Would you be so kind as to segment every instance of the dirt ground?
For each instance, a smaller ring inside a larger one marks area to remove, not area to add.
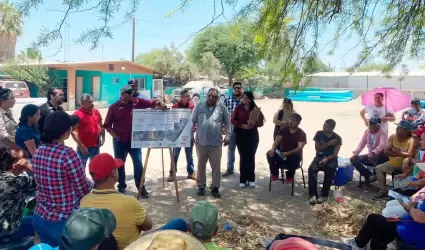
[[[180,203],[176,202],[175,191],[173,183],[165,183],[165,188],[162,187],[161,149],[152,149],[148,166],[146,187],[151,194],[150,198],[142,201],[153,219],[156,228],[175,217],[187,218],[189,210],[196,201],[206,199],[217,205],[221,212],[232,211],[242,215],[249,215],[262,222],[266,223],[273,234],[282,232],[289,233],[300,233],[306,235],[316,235],[313,231],[306,230],[304,226],[314,222],[315,215],[307,201],[308,197],[307,189],[303,189],[301,171],[297,170],[296,179],[295,196],[290,196],[291,186],[277,182],[273,183],[271,193],[268,189],[269,181],[269,170],[265,155],[272,144],[272,137],[274,126],[272,119],[282,100],[269,99],[257,101],[267,119],[264,127],[260,128],[260,143],[256,156],[256,171],[257,187],[253,189],[239,189],[239,158],[237,153],[235,165],[236,174],[229,178],[222,178],[221,199],[215,199],[208,194],[204,197],[196,197],[196,181],[186,179],[186,164],[183,150],[181,153],[177,172],[180,195]],[[350,157],[366,128],[359,116],[359,112],[362,107],[358,99],[345,103],[321,103],[295,102],[294,105],[297,112],[302,115],[303,119],[300,126],[307,133],[307,144],[304,150],[304,175],[307,182],[307,169],[315,153],[312,139],[316,131],[321,129],[324,121],[330,118],[335,119],[337,124],[335,130],[342,138],[343,143],[340,154],[341,157]],[[371,197],[376,191],[376,187],[357,189],[358,174],[356,171],[353,181],[342,188],[344,196],[358,198],[373,203]],[[128,195],[136,195],[136,190],[133,179],[131,158],[129,156],[126,165]],[[113,154],[112,141],[108,134],[105,144],[100,151]],[[167,177],[170,164],[168,150],[164,150],[165,168],[165,177]],[[227,148],[223,148],[222,167],[223,173],[226,169],[227,163]],[[66,143],[75,147],[74,141],[70,140]],[[390,124],[390,131],[395,132],[395,126]],[[105,117],[107,109],[102,109],[101,114]],[[194,152],[195,168],[197,160],[196,152]],[[146,149],[143,149],[143,157],[146,157]],[[207,176],[210,181],[211,175],[208,170]],[[376,204],[382,206],[382,202]]]

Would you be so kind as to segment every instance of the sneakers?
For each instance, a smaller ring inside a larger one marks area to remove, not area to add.
[[[256,183],[254,182],[249,182],[249,187],[251,188],[255,188],[256,187]]]
[[[239,186],[241,188],[245,188],[246,186],[246,184],[244,183],[240,183]]]
[[[188,174],[187,179],[191,179],[196,181],[197,180],[197,176],[196,173],[192,173],[194,174]]]
[[[310,197],[310,199],[308,201],[308,202],[310,205],[314,205],[317,204],[317,200],[316,196],[314,196]]]
[[[318,198],[317,203],[321,204],[322,203],[326,202],[328,199],[328,197],[326,196],[322,196]]]
[[[205,194],[205,189],[203,188],[199,188],[197,192],[197,195],[200,196],[204,196]]]
[[[388,194],[381,191],[379,193],[371,198],[374,200],[388,200],[389,198],[389,196],[387,195]]]
[[[277,176],[271,175],[270,174],[270,179],[271,181],[275,181],[279,178]]]
[[[171,175],[167,178],[167,182],[173,182],[174,180],[173,176]]]
[[[219,189],[215,187],[211,190],[211,195],[215,198],[221,198],[221,196],[219,192]]]
[[[364,247],[362,248],[357,245],[355,241],[355,238],[353,238],[347,241],[348,248],[346,249],[353,250],[367,250],[367,247]]]
[[[142,188],[141,194],[141,198],[145,199],[150,197],[150,195],[147,191],[144,185]]]
[[[226,170],[226,172],[222,174],[222,177],[228,177],[234,174],[234,172],[230,172],[229,170]]]

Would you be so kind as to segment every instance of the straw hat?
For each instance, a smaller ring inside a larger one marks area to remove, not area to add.
[[[202,243],[190,234],[175,230],[160,230],[142,236],[136,241],[132,243],[132,244],[125,248],[125,250],[201,250],[206,248]]]

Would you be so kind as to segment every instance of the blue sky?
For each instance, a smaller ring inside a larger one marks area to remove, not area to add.
[[[165,16],[179,6],[181,0],[142,0],[136,16],[136,55],[149,51],[154,48],[160,48],[174,43],[183,52],[190,44],[190,40],[182,45],[186,39],[209,23],[213,14],[212,0],[193,0],[192,6],[182,13],[179,12],[170,17]],[[75,61],[118,60],[123,58],[131,61],[131,50],[132,28],[131,22],[123,23],[125,11],[127,6],[123,6],[122,11],[116,14],[112,23],[114,37],[103,41],[97,50],[90,51],[90,46],[80,44],[75,42],[84,30],[100,25],[99,18],[95,12],[73,13],[69,18],[68,38],[65,42],[69,44],[67,50],[58,51],[60,47],[60,43],[54,43],[41,50],[46,61],[66,60]],[[43,27],[53,28],[62,17],[63,13],[55,10],[64,10],[64,6],[59,3],[63,1],[53,0],[45,0],[43,5],[37,10],[32,10],[32,15],[24,20],[24,33],[18,40],[17,51],[24,49],[34,41]],[[320,57],[326,64],[330,64],[338,71],[350,66],[354,63],[357,57],[358,50],[353,50],[347,54],[346,51],[355,45],[355,38],[341,42],[339,47],[332,56],[327,55],[329,48],[321,46],[319,53]],[[231,20],[236,11],[228,6],[225,11],[225,17],[217,20],[217,22],[225,22]],[[418,70],[422,62],[404,60],[410,70]],[[326,44],[326,38],[332,39],[333,35],[332,29],[330,28],[324,32],[322,44]]]

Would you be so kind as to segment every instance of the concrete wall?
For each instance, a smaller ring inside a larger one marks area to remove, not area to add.
[[[93,71],[77,70],[76,73],[76,77],[83,77],[83,93],[93,94],[92,81],[93,77],[101,77],[102,73],[103,72],[97,71]]]

